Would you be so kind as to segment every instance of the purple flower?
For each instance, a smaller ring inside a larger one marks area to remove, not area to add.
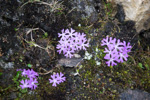
[[[131,47],[129,42],[128,41],[127,45],[125,41],[123,41],[123,51],[128,52],[126,53],[130,52],[132,47]]]
[[[74,38],[72,38],[72,41],[74,41],[75,43],[77,43],[82,39],[80,39],[81,37],[80,37],[80,33],[78,33],[76,32],[76,36]],[[80,38],[79,38],[80,37]]]
[[[36,87],[38,86],[34,83],[38,83],[37,79],[35,79],[31,78],[29,81],[29,88],[34,89],[38,88]]]
[[[74,29],[73,31],[72,27],[70,32],[68,32],[68,36],[71,38],[76,37],[77,33],[75,31]]]
[[[67,48],[67,52],[66,52],[65,56],[70,58],[74,55],[71,53],[74,53],[74,51],[69,49],[70,48]]]
[[[66,77],[62,77],[65,75],[60,72],[60,76],[58,72],[57,74],[59,77],[60,82],[64,82],[66,79]]]
[[[111,65],[112,66],[117,65],[116,61],[118,61],[118,54],[117,53],[113,53],[115,54],[111,54],[110,56],[106,56],[103,58],[109,60],[105,63],[109,66]]]
[[[24,80],[26,81],[22,80],[20,82],[22,85],[19,86],[23,89],[26,88],[36,89],[37,85],[34,83],[38,83],[37,79],[38,73],[36,72],[32,69],[30,70],[31,69],[27,69],[29,70],[23,69],[22,74],[22,76],[26,77],[26,75],[28,79],[26,79]]]
[[[39,74],[32,69],[30,71],[29,68],[27,74],[28,78],[32,79],[30,78],[36,78],[38,75]]]
[[[111,45],[112,48],[113,46],[115,51],[116,49],[116,53],[119,49],[119,51],[122,51],[123,46],[122,48],[123,43],[119,41],[121,40],[119,39],[116,41],[117,42],[112,45],[114,46]]]
[[[86,50],[86,47],[89,47],[89,43],[87,41],[86,36],[85,38],[86,34],[82,33],[81,35],[79,32],[75,32],[75,30],[71,28],[70,30],[68,29],[64,30],[64,28],[61,32],[63,33],[58,33],[58,37],[62,37],[61,38],[58,45],[56,47],[58,50],[57,51],[59,54],[63,52],[64,56],[69,57],[69,58],[73,57],[73,55],[76,51],[81,50],[81,49]]]
[[[112,49],[108,47],[107,49],[106,47],[104,53],[106,53],[105,57],[108,56],[113,55],[111,54],[116,53],[114,49],[113,51]]]
[[[73,51],[73,53],[74,53],[76,49],[75,45],[76,46],[73,40],[68,40],[70,41],[67,46],[67,48]]]
[[[58,85],[56,84],[59,84],[65,81],[66,79],[66,77],[62,77],[65,75],[60,72],[60,75],[59,74],[59,73],[58,73],[51,75],[51,78],[53,79],[49,79],[50,83],[54,83],[51,85],[55,87]]]
[[[116,38],[112,39],[112,37],[109,38],[108,35],[105,40],[105,38],[101,41],[101,43],[102,41],[101,46],[107,45],[105,46],[111,46],[108,44],[115,44],[116,40]]]
[[[38,75],[38,73],[34,71],[32,70],[34,69],[29,70],[31,69],[25,70],[27,69],[23,69],[22,74],[22,76],[27,76],[29,78],[36,78]]]
[[[119,64],[119,62],[124,63],[122,62],[127,61],[128,54],[127,53],[131,51],[131,48],[130,43],[126,43],[125,41],[121,42],[120,39],[118,39],[114,38],[114,39],[111,37],[107,37],[105,38],[101,41],[101,43],[102,41],[101,46],[105,46],[106,45],[104,52],[105,54],[106,52],[106,54],[104,58],[105,59],[109,61],[106,61],[106,63],[108,66],[112,66],[117,65],[117,61]]]
[[[58,33],[58,37],[62,37],[62,39],[65,39],[66,37],[66,33],[64,32],[64,28],[61,32],[63,33]],[[66,31],[67,31],[67,30],[66,29]],[[69,31],[69,30],[68,29],[68,31]]]
[[[24,71],[21,69],[16,69],[16,71]]]
[[[22,88],[22,89],[30,87],[29,82],[26,78],[25,82],[24,80],[21,80],[20,83],[23,84],[19,86]]]
[[[79,49],[82,50],[80,49],[86,50],[86,47],[89,47],[89,44],[85,38],[83,39],[82,37],[81,40],[79,43],[80,44]]]
[[[26,69],[23,69],[22,74],[22,76],[26,76],[28,72]]]
[[[128,52],[123,51],[125,52],[121,52],[119,53],[118,62],[124,63],[122,62],[126,61],[127,61],[128,54],[126,53]]]
[[[30,80],[26,79],[25,81],[23,80],[20,81],[20,83],[23,84],[19,86],[23,89],[26,88],[36,89],[37,85],[34,83],[38,83],[37,79],[35,79],[31,78]]]
[[[64,55],[67,51],[67,47],[63,44],[58,44],[56,48],[60,50],[57,50],[57,51],[60,55],[62,51]]]

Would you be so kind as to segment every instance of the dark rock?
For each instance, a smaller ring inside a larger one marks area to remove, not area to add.
[[[17,98],[17,96],[15,92],[11,92],[9,96],[10,99],[12,100],[16,98]]]
[[[108,33],[111,33],[114,29],[114,25],[115,27],[114,23],[110,22],[107,22],[104,28],[106,34],[107,32],[107,35],[111,35]]]
[[[11,69],[1,69],[0,67],[0,70],[3,70],[2,74],[3,73],[0,77],[0,86],[4,88],[6,88],[10,85],[13,84],[13,79],[12,81],[13,77],[15,71]]]
[[[17,40],[17,36],[14,34],[17,33],[13,30],[17,27],[17,22],[19,18],[19,16],[17,14],[18,10],[17,12],[18,5],[19,7],[19,2],[16,0],[12,1],[2,0],[0,2],[0,9],[1,7],[0,14],[0,48],[2,48],[2,51],[4,54],[3,58],[6,60],[8,60],[9,56],[13,54],[10,54],[10,50],[11,52],[12,53],[17,52],[19,45],[18,41]]]
[[[148,48],[148,46],[150,46],[149,42],[150,44],[150,29],[148,30],[143,30],[139,33],[140,39],[141,42],[142,40],[141,44],[143,48],[143,50],[149,49]]]
[[[73,21],[77,21],[83,19],[87,19],[88,17],[89,21],[89,22],[93,23],[93,22],[97,21],[98,17],[98,14],[95,8],[95,6],[96,2],[93,0],[70,0],[65,3],[63,4],[66,5],[68,7],[69,4],[69,9],[73,9],[71,13],[70,12],[69,17],[71,17],[75,20]]]
[[[149,30],[145,30],[144,32],[144,30],[140,32],[140,35],[144,38],[149,40],[150,38],[150,28]]]
[[[123,5],[117,5],[117,9],[118,7],[117,12],[117,13],[115,17],[119,20],[118,21],[122,23],[122,21],[123,23],[125,19],[125,15],[124,10],[122,6]]]
[[[144,26],[146,29],[149,29],[150,25],[150,18],[149,18],[145,21]]]

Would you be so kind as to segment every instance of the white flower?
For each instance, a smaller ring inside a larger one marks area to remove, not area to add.
[[[100,65],[102,63],[97,61],[96,60],[96,65]]]
[[[86,51],[85,54],[84,60],[85,59],[90,60],[92,58],[92,54],[91,54]]]
[[[97,53],[99,51],[97,47],[96,50]]]
[[[78,24],[78,27],[81,27],[81,24]]]

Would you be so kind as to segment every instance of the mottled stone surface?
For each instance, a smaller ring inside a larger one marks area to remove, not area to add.
[[[74,67],[78,65],[79,65],[83,58],[62,58],[58,61],[58,65],[60,65],[66,67]]]
[[[150,100],[150,93],[136,89],[134,90],[128,89],[124,91],[124,92],[120,94],[120,100]]]
[[[96,2],[93,0],[68,0],[66,3],[66,7],[71,7],[68,9],[72,9],[73,10],[69,13],[71,14],[67,14],[71,17],[75,19],[73,20],[76,21],[83,19],[87,19],[88,17],[89,22],[95,22],[98,18],[98,14],[95,8],[95,7],[97,3],[98,2]]]
[[[0,61],[0,68],[4,68],[5,69],[10,68],[14,68],[14,63],[12,62],[5,62],[1,60]]]

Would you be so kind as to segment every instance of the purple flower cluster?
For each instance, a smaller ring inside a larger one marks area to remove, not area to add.
[[[70,58],[74,55],[72,54],[75,53],[75,51],[83,49],[84,50],[86,50],[86,47],[89,47],[89,43],[87,41],[86,36],[85,38],[86,34],[82,33],[81,35],[79,32],[75,32],[75,30],[71,28],[71,30],[68,29],[64,30],[64,29],[60,32],[62,33],[58,33],[58,37],[61,37],[60,41],[59,42],[59,43],[56,48],[58,49],[59,55],[62,51],[64,55],[65,56]]]
[[[37,88],[37,85],[38,81],[37,80],[37,76],[39,76],[37,72],[33,71],[33,69],[29,70],[31,69],[26,70],[26,69],[21,70],[23,69],[17,69],[17,71],[22,71],[21,75],[24,77],[27,77],[27,79],[24,79],[20,81],[21,85],[19,86],[23,89],[26,88],[30,88],[32,90]],[[63,75],[60,71],[60,73],[58,73],[51,75],[51,78],[53,79],[49,79],[49,82],[54,84],[51,85],[55,87],[56,87],[58,83],[59,84],[65,81],[66,81],[66,77],[64,75],[64,73]]]
[[[100,42],[102,42],[101,45],[102,46],[106,45],[107,46],[104,51],[104,53],[106,53],[105,57],[103,58],[107,60],[109,60],[105,63],[109,66],[112,66],[117,65],[117,61],[118,63],[122,62],[121,63],[125,61],[127,61],[128,53],[129,52],[131,51],[131,47],[129,41],[127,44],[125,41],[121,42],[120,39],[118,39],[114,38],[114,39],[111,37],[107,37],[105,38]]]
[[[51,85],[55,87],[58,85],[56,84],[59,84],[65,81],[66,79],[66,77],[62,77],[65,75],[60,72],[60,74],[58,73],[51,75],[51,78],[53,79],[49,79],[50,83],[54,83]]]
[[[38,83],[37,79],[38,73],[34,71],[32,70],[34,69],[29,70],[31,69],[25,70],[27,69],[23,69],[22,74],[22,76],[26,77],[29,79],[21,80],[20,83],[23,84],[19,86],[23,89],[25,88],[36,89],[37,85],[35,84]]]

